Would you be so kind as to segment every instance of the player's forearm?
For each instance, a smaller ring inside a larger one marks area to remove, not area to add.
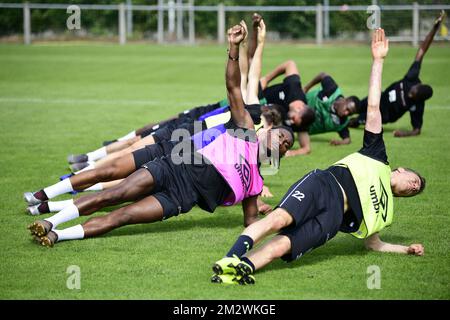
[[[408,251],[409,247],[407,246],[392,244],[380,241],[375,245],[369,246],[365,246],[368,248],[367,249],[379,252],[396,253],[404,254],[408,254],[409,252]]]
[[[311,153],[311,149],[308,147],[304,147],[297,149],[293,150],[289,150],[286,154],[286,156],[290,157],[292,156],[296,156],[307,155]]]
[[[439,29],[440,23],[436,23],[427,35],[423,42],[421,44],[416,55],[415,60],[416,61],[421,61],[431,45],[431,44],[438,29]]]
[[[322,72],[322,73],[319,74],[314,78],[304,87],[304,91],[305,93],[309,91],[310,89],[316,85],[321,82],[326,75],[326,74]]]
[[[268,84],[276,78],[286,72],[286,63],[283,63],[270,72],[265,76],[267,83]]]
[[[409,131],[407,130],[398,130],[394,131],[394,136],[397,137],[408,137],[420,135],[421,131],[420,129],[416,128],[414,129]]]
[[[262,63],[263,50],[264,46],[264,42],[258,44],[251,64],[248,77],[247,98],[247,102],[250,104],[259,102],[258,95],[258,88],[259,80],[261,75]]]
[[[234,92],[236,88],[240,88],[241,81],[241,77],[239,65],[239,61],[234,59],[239,59],[239,45],[237,45],[230,43],[229,48],[229,57],[227,62],[226,75],[226,85],[228,93],[231,94]]]
[[[369,85],[368,104],[368,109],[375,109],[372,111],[379,111],[379,107],[380,103],[381,93],[382,75],[384,59],[374,59],[372,66],[371,74],[370,79]]]

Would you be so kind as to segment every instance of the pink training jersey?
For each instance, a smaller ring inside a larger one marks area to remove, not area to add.
[[[227,129],[225,125],[220,125],[201,132],[191,137],[197,150],[206,160],[210,162],[223,177],[230,187],[233,192],[225,200],[223,205],[230,206],[240,202],[244,199],[250,197],[260,194],[263,186],[263,180],[259,172],[258,163],[258,141],[254,130],[243,129],[239,128],[235,129]]]

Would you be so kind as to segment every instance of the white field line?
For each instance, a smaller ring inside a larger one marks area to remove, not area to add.
[[[34,104],[63,104],[78,105],[82,104],[87,105],[122,105],[133,106],[131,105],[139,106],[143,105],[152,106],[160,106],[162,107],[167,106],[168,100],[147,100],[125,99],[113,99],[115,100],[107,99],[74,99],[66,98],[62,99],[42,98],[25,97],[21,98],[15,97],[0,97],[0,103],[3,104],[13,103]],[[184,100],[179,104],[193,107],[197,105],[202,105],[197,101],[188,101]]]

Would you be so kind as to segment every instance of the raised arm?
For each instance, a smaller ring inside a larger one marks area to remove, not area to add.
[[[380,133],[382,130],[382,119],[380,109],[381,88],[382,82],[382,74],[384,58],[385,58],[388,52],[388,40],[387,40],[383,29],[377,29],[373,32],[371,48],[373,60],[371,73],[370,77],[368,99],[368,103],[366,120],[365,129],[373,133]]]
[[[262,63],[262,59],[265,40],[266,29],[265,25],[264,20],[261,19],[259,25],[257,29],[258,34],[257,36],[258,42],[252,62],[250,66],[249,74],[248,78],[247,97],[247,104],[259,104],[258,92],[259,80],[261,75]]]
[[[233,27],[228,30],[228,39],[229,43],[228,54],[228,59],[226,69],[226,82],[227,94],[230,105],[231,116],[237,126],[245,128],[253,128],[253,122],[247,111],[246,111],[242,94],[240,87],[241,83],[241,77],[239,65],[239,46],[245,36],[245,28],[240,24]]]
[[[288,75],[299,74],[296,64],[293,60],[289,60],[277,66],[274,70],[273,70],[263,77],[261,79],[261,83],[262,89],[264,89],[268,86],[270,82],[279,76],[284,74],[286,78]]]
[[[435,35],[439,28],[445,16],[445,12],[446,11],[442,10],[439,15],[436,19],[432,28],[428,34],[427,35],[425,39],[421,44],[417,52],[415,59],[415,61],[421,61],[428,50],[433,40]]]
[[[252,60],[256,50],[257,44],[257,40],[258,30],[259,24],[262,18],[261,14],[255,13],[252,16],[252,33],[250,42],[248,50],[248,54],[249,62],[250,64]]]
[[[312,87],[313,87],[322,81],[327,75],[326,73],[322,72],[321,72],[308,83],[303,89],[306,94]]]
[[[424,256],[424,249],[423,245],[419,244],[411,244],[410,246],[406,246],[394,244],[383,242],[380,238],[378,233],[376,233],[371,236],[365,240],[365,247],[370,250],[381,252],[399,253],[404,254],[409,254],[419,256]]]
[[[248,47],[248,31],[247,26],[244,20],[241,20],[240,24],[244,27],[245,31],[245,35],[243,40],[240,45],[239,50],[239,64],[241,76],[241,90],[244,101],[244,103],[248,103],[246,99],[247,95],[248,71],[249,73],[249,63],[247,55]]]

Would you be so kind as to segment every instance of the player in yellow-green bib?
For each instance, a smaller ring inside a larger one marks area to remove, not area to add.
[[[386,243],[380,240],[378,233],[392,223],[394,216],[394,197],[407,197],[417,195],[425,189],[425,179],[411,169],[399,168],[392,170],[389,165],[383,138],[382,122],[380,109],[381,81],[383,63],[388,51],[388,42],[382,29],[376,29],[372,37],[372,50],[373,62],[369,86],[368,109],[365,127],[363,147],[358,151],[336,162],[326,170],[313,170],[292,185],[275,210],[262,219],[247,227],[239,237],[226,256],[214,264],[212,282],[236,284],[251,284],[255,282],[253,273],[278,258],[290,262],[331,240],[340,231],[365,240],[366,247],[376,251],[423,255],[424,249],[420,243],[407,246]],[[264,244],[253,249],[253,246],[274,233],[278,234]]]

